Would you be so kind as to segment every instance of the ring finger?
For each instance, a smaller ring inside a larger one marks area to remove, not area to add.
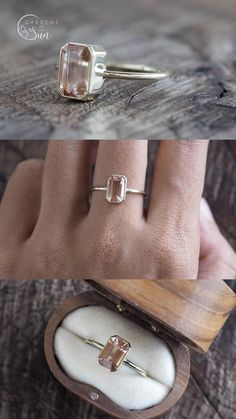
[[[144,192],[147,162],[147,140],[123,141],[100,141],[98,146],[93,183],[93,187],[107,187],[108,178],[115,174],[124,176],[127,180],[127,188]],[[143,218],[143,193],[128,193],[124,202],[117,204],[113,204],[107,201],[106,196],[106,190],[100,191],[96,190],[92,192],[91,200],[90,215],[97,217],[106,216],[125,215],[132,216],[132,219],[139,220]],[[119,179],[116,190],[119,194]]]

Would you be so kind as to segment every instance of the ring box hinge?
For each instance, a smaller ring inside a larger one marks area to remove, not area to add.
[[[154,323],[152,318],[132,306],[122,299],[119,298],[113,294],[108,292],[105,288],[101,286],[95,281],[91,280],[87,282],[89,282],[92,287],[97,293],[101,295],[104,300],[105,300],[111,305],[122,315],[131,320],[138,322],[140,326],[144,327],[151,332],[160,336],[167,334],[174,339],[177,339],[171,335],[170,331],[161,325],[156,322]]]
[[[156,325],[158,324],[151,324],[151,328],[152,332],[157,333],[160,331],[160,327],[158,326]]]
[[[116,307],[119,312],[122,313],[126,311],[126,306],[125,302],[121,300],[121,301],[116,304]]]

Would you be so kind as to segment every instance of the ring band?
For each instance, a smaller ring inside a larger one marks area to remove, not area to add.
[[[147,377],[147,374],[145,370],[141,368],[131,361],[127,359],[125,359],[127,355],[131,348],[130,343],[124,339],[117,335],[110,337],[106,345],[101,344],[95,340],[86,338],[81,338],[85,343],[90,345],[100,350],[101,351],[98,357],[98,364],[107,369],[111,372],[117,371],[123,363],[144,377]]]
[[[106,51],[99,45],[93,45],[69,42],[60,49],[60,53],[58,69],[58,92],[64,97],[83,101],[94,100],[97,95],[101,93],[104,82],[106,78],[132,80],[160,80],[169,76],[168,72],[162,69],[141,65],[132,65],[120,63],[114,63],[106,64]]]
[[[107,186],[95,186],[91,188],[91,192],[96,191],[105,191],[106,193],[106,200],[110,203],[118,204],[122,202],[126,201],[126,195],[127,193],[146,195],[145,191],[137,189],[129,188],[127,186],[127,178],[123,175],[114,175],[113,173],[113,175],[109,177],[107,182]]]
[[[106,65],[106,70],[104,70],[102,76],[105,78],[119,79],[132,80],[160,80],[169,76],[168,72],[161,69],[148,66],[137,65],[118,63],[110,63]]]

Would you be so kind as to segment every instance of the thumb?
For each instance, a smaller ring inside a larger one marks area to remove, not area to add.
[[[200,207],[200,249],[199,272],[198,277],[202,279],[234,279],[236,276],[236,254],[230,245],[220,231],[216,223],[211,210],[206,200],[202,197]]]

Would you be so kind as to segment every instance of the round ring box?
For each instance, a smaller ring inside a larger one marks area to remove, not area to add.
[[[108,280],[96,281],[88,280],[92,287],[92,291],[87,291],[66,300],[54,313],[50,319],[46,328],[44,346],[47,362],[54,376],[69,390],[111,415],[120,418],[155,418],[161,415],[171,408],[178,401],[185,391],[189,380],[190,372],[190,357],[189,348],[203,352],[207,351],[229,316],[236,303],[236,297],[233,291],[222,281],[165,280],[161,281],[137,280]],[[113,310],[137,323],[147,330],[161,338],[167,343],[174,357],[176,368],[176,377],[174,386],[165,399],[157,405],[151,407],[141,411],[127,410],[117,405],[98,389],[90,385],[80,382],[76,382],[65,373],[57,360],[54,351],[54,338],[55,332],[65,317],[74,310],[88,305],[101,305]]]

